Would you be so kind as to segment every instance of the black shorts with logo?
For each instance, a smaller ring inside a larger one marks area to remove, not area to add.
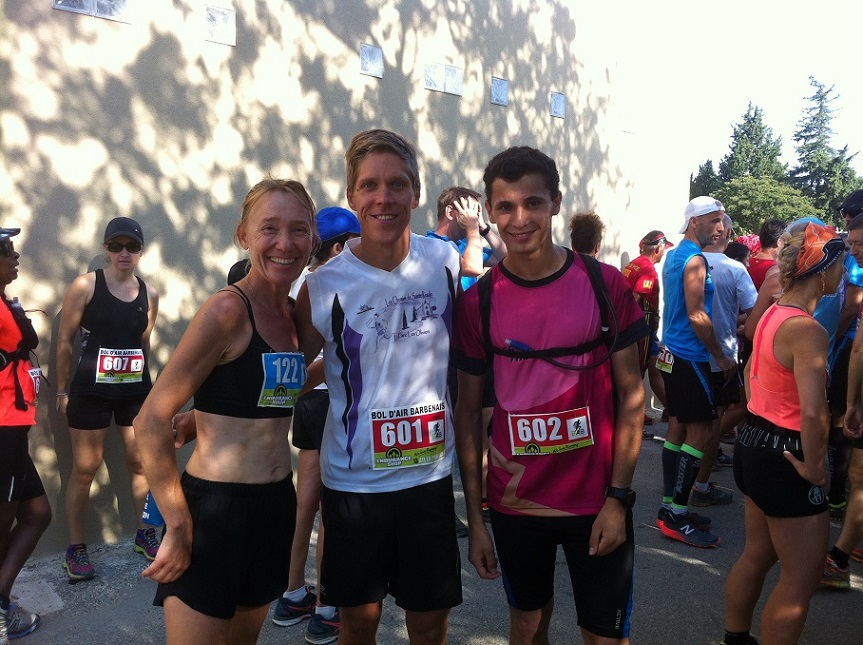
[[[799,432],[779,427],[760,417],[749,413],[739,434],[735,445],[733,466],[735,482],[743,494],[747,496],[769,517],[802,517],[820,514],[827,511],[828,507],[826,492],[823,487],[815,485],[801,477],[782,453],[786,450],[802,462],[803,456]]]

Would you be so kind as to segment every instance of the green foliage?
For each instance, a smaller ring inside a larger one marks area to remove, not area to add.
[[[847,146],[840,150],[834,149],[831,145],[832,130],[831,123],[833,117],[831,103],[839,97],[833,95],[834,87],[827,88],[811,76],[810,83],[815,89],[814,94],[807,99],[812,103],[804,112],[793,138],[797,145],[798,163],[789,173],[790,182],[812,201],[821,218],[828,222],[841,223],[835,210],[848,194],[859,187],[861,182],[849,164],[854,155],[848,156]]]
[[[728,154],[719,163],[719,176],[722,182],[728,182],[736,178],[748,176],[773,178],[780,182],[785,178],[786,168],[779,160],[781,153],[781,138],[773,138],[772,130],[763,123],[763,111],[750,102],[740,124],[733,126],[732,140]]]
[[[774,218],[781,219],[788,222],[799,217],[820,215],[809,199],[798,190],[773,178],[746,176],[736,178],[724,184],[713,196],[722,201],[734,223],[734,228],[737,233],[757,233],[764,220]]]
[[[690,176],[690,199],[703,195],[710,195],[721,187],[723,182],[714,170],[712,160],[708,160],[706,163],[699,166],[698,174],[694,177]]]
[[[847,146],[838,150],[831,147],[832,103],[836,98],[833,87],[827,88],[811,76],[810,83],[815,90],[793,136],[798,157],[798,164],[790,170],[778,161],[781,151],[781,138],[773,138],[772,129],[764,125],[762,109],[750,103],[741,123],[734,125],[728,154],[720,161],[718,174],[710,160],[700,166],[697,175],[690,178],[690,198],[700,195],[712,195],[724,202],[735,222],[735,229],[756,233],[763,219],[774,218],[790,220],[802,216],[815,216],[835,225],[844,227],[844,222],[835,209],[852,192],[863,187],[863,178],[859,177],[850,164],[856,153],[849,156]]]

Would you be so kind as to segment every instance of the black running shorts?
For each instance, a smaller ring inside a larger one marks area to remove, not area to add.
[[[321,577],[321,597],[324,605],[349,607],[382,601],[389,592],[399,607],[411,611],[431,611],[451,608],[462,603],[461,568],[460,554],[454,529],[454,500],[451,475],[437,481],[399,491],[376,493],[356,493],[334,490],[324,486],[322,492],[322,518],[326,527]]]
[[[208,481],[183,473],[181,483],[190,509],[193,525],[193,540],[190,566],[175,583],[159,584],[153,605],[162,606],[167,596],[175,596],[195,611],[215,618],[228,619],[233,617],[237,607],[255,608],[268,604],[280,596],[287,587],[290,556],[296,517],[296,493],[290,476],[280,481],[266,484],[250,484]]]
[[[116,399],[95,395],[86,395],[70,394],[67,406],[67,421],[70,428],[85,430],[101,430],[109,427],[113,418],[118,427],[131,427],[133,420],[140,410],[146,397],[142,396],[132,399]]]
[[[544,517],[504,514],[491,509],[491,521],[504,586],[510,606],[518,610],[533,611],[543,608],[553,599],[555,566],[558,545],[562,545],[569,570],[579,627],[599,636],[620,639],[628,637],[632,604],[634,556],[633,512],[627,511],[627,541],[605,556],[588,556],[589,539],[596,516]]]
[[[301,450],[315,450],[320,451],[323,433],[329,406],[329,391],[325,389],[314,389],[301,396],[297,401],[294,407],[292,430],[292,445]]]
[[[43,484],[28,451],[28,433],[30,426],[0,426],[0,502],[22,502],[45,495]]]
[[[661,370],[665,386],[666,394],[666,409],[669,415],[676,417],[680,423],[698,423],[711,421],[717,418],[716,402],[713,391],[713,384],[709,362],[690,362],[675,355],[671,374]]]
[[[799,432],[778,427],[762,418],[749,413],[735,443],[733,471],[736,484],[743,494],[747,496],[769,517],[804,517],[826,512],[828,508],[826,490],[802,478],[783,455],[783,451],[788,451],[798,459],[803,460]]]

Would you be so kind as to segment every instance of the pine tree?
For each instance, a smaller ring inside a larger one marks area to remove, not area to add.
[[[781,153],[781,137],[773,138],[772,130],[763,123],[763,110],[750,102],[740,124],[733,126],[732,139],[728,153],[719,163],[719,178],[725,183],[739,177],[771,178],[780,181],[786,176],[786,168],[779,160]]]
[[[798,128],[793,137],[798,157],[798,164],[790,172],[790,182],[812,201],[823,220],[838,223],[838,217],[835,210],[848,193],[854,190],[860,183],[850,163],[854,155],[847,156],[847,147],[837,150],[831,147],[832,128],[831,123],[833,117],[831,103],[839,97],[833,95],[834,87],[827,88],[811,76],[810,83],[815,90],[814,94],[806,99],[813,103],[804,111],[804,115],[798,122]]]
[[[690,199],[698,196],[707,195],[713,195],[722,185],[722,181],[717,174],[714,169],[712,160],[707,160],[705,163],[699,166],[698,174],[694,178],[690,176]]]

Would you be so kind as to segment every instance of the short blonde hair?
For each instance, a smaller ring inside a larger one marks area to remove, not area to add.
[[[243,202],[240,220],[237,229],[245,225],[251,211],[254,206],[263,196],[272,192],[280,191],[292,195],[306,208],[314,241],[319,239],[314,215],[316,211],[314,202],[302,183],[295,180],[274,178],[268,174],[250,189]]]
[[[391,152],[397,155],[405,162],[417,197],[420,195],[420,182],[416,149],[407,139],[391,131],[380,129],[372,129],[358,134],[353,137],[345,154],[347,181],[347,192],[352,194],[357,177],[359,165],[368,154],[374,152]]]

